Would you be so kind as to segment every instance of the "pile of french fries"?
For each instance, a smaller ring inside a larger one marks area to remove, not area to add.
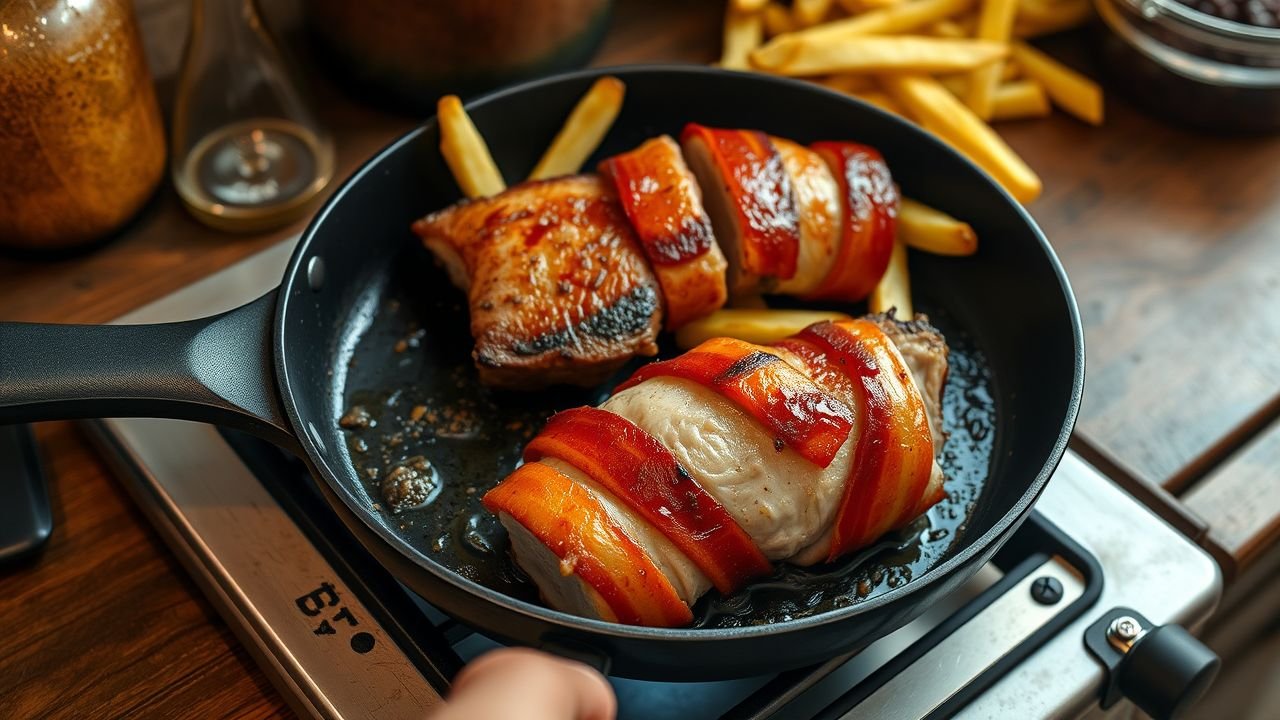
[[[916,201],[903,199],[899,208],[895,245],[888,268],[868,301],[871,312],[886,312],[894,308],[901,319],[913,316],[906,247],[936,254],[958,256],[974,254],[978,240],[970,225]],[[577,104],[527,179],[535,180],[578,173],[603,140],[621,110],[625,94],[625,83],[608,75],[596,81]],[[457,96],[449,95],[438,100],[437,111],[441,152],[458,186],[468,198],[495,196],[506,189],[505,181],[484,140]],[[727,336],[760,343],[778,340],[821,320],[846,317],[842,314],[824,311],[769,310],[762,299],[756,298],[753,307],[724,309],[684,326],[677,338],[678,345],[688,348],[712,337]]]
[[[1103,120],[1103,93],[1095,83],[1026,43],[1027,39],[1079,26],[1093,18],[1091,0],[792,0],[789,6],[774,0],[728,0],[721,67],[810,79],[912,120],[936,134],[993,176],[1020,202],[1031,202],[1043,189],[1038,175],[988,126],[991,121],[1046,116],[1054,105],[1092,125]]]

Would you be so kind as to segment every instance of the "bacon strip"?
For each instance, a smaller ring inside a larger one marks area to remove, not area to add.
[[[669,581],[652,560],[608,515],[601,503],[588,491],[560,472],[542,463],[528,463],[519,468],[483,497],[483,505],[494,514],[505,512],[526,528],[559,558],[562,574],[575,574],[596,591],[622,624],[671,627],[688,624],[693,616]]]
[[[731,593],[752,578],[770,573],[772,567],[750,538],[718,502],[690,477],[667,448],[632,422],[614,413],[591,407],[581,407],[556,414],[526,448],[524,458],[527,463],[551,456],[569,463],[601,485],[673,542],[722,593]]]
[[[817,323],[795,336],[803,343],[787,346],[805,358],[804,342],[825,355],[826,365],[839,369],[860,401],[863,422],[850,474],[836,518],[829,559],[834,560],[842,554],[872,542],[886,532],[906,523],[928,508],[921,498],[928,486],[934,460],[934,448],[923,400],[911,379],[910,372],[893,343],[872,321],[860,320]]]
[[[775,448],[780,451],[785,444],[811,462],[824,468],[830,464],[852,429],[853,414],[849,408],[836,398],[830,396],[806,377],[763,347],[728,338],[713,338],[677,358],[644,365],[616,390],[620,391],[657,376],[673,376],[699,383],[721,394],[756,419],[775,435]]]
[[[896,230],[897,209],[899,201],[898,190],[882,157],[875,149],[857,143],[828,141],[814,143],[809,147],[823,157],[838,181],[843,201],[845,223],[839,250],[830,271],[809,297],[815,299],[833,299],[853,302],[865,298],[874,288],[887,268]]]
[[[760,131],[712,128],[691,123],[681,132],[682,143],[696,136],[707,145],[736,208],[742,236],[743,270],[755,275],[790,279],[795,275],[800,241],[799,216],[792,187],[781,156],[766,134]]]

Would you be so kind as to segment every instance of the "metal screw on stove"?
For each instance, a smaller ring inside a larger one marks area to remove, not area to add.
[[[1140,622],[1131,616],[1124,615],[1116,618],[1112,621],[1107,630],[1107,637],[1110,644],[1122,653],[1127,653],[1134,643],[1146,633]]]
[[[1044,576],[1034,580],[1030,588],[1030,592],[1033,599],[1040,604],[1049,605],[1055,604],[1062,599],[1064,591],[1061,582],[1056,578],[1049,576]]]

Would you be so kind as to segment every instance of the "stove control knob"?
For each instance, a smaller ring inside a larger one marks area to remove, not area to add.
[[[1119,662],[1117,682],[1122,693],[1148,714],[1157,719],[1178,717],[1201,697],[1211,684],[1219,669],[1220,659],[1206,646],[1179,625],[1166,625],[1145,629],[1133,617],[1116,618],[1108,629],[1108,641],[1125,656]]]

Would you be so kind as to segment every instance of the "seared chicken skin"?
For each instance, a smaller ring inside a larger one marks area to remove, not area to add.
[[[476,343],[473,355],[483,384],[515,389],[532,389],[553,384],[596,385],[635,355],[653,355],[657,353],[656,337],[661,324],[660,289],[610,184],[595,176],[584,175],[523,183],[494,197],[465,201],[425,217],[412,227],[447,270],[453,283],[468,293],[471,330]]]
[[[693,619],[689,608],[713,586],[725,594],[770,571],[773,561],[805,565],[837,559],[912,521],[944,496],[939,456],[943,447],[941,396],[947,365],[947,344],[922,316],[909,324],[876,315],[858,320],[816,324],[770,347],[716,338],[677,358],[644,366],[599,408],[580,408],[556,414],[526,449],[525,464],[485,496],[484,502],[509,531],[514,556],[551,607],[573,614],[631,624],[678,627]]]

